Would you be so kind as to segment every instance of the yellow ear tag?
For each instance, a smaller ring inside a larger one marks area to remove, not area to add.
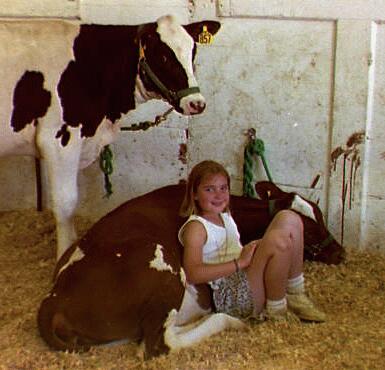
[[[201,44],[211,44],[213,40],[213,35],[207,30],[207,26],[203,26],[203,30],[202,31],[199,35],[198,38],[198,42]]]
[[[144,52],[144,48],[140,43],[139,48],[139,59],[143,59],[145,56]]]

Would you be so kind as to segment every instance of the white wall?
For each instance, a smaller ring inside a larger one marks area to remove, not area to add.
[[[213,109],[204,117],[196,117],[190,128],[189,154],[193,163],[209,155],[226,163],[237,181],[237,191],[241,193],[243,153],[241,149],[247,140],[241,134],[249,127],[254,127],[267,146],[267,154],[274,180],[288,189],[297,190],[319,201],[333,233],[340,238],[344,222],[344,244],[369,248],[384,249],[382,241],[385,235],[382,217],[385,199],[383,180],[385,165],[383,95],[384,74],[383,70],[385,1],[257,1],[245,0],[241,1],[219,0],[216,4],[216,11],[222,22],[223,27],[213,47],[215,51],[203,55],[198,77],[204,89],[205,80],[214,100]],[[363,143],[348,147],[349,138],[362,136]],[[334,163],[330,155],[339,147],[347,154],[339,156]],[[321,175],[315,190],[309,188],[316,175]],[[347,193],[344,202],[342,193],[343,183]],[[357,165],[357,169],[351,178],[350,169]]]
[[[123,133],[113,147],[116,158],[116,170],[112,176],[115,192],[110,200],[104,199],[102,178],[96,164],[82,172],[79,180],[81,191],[81,212],[97,217],[126,199],[168,183],[174,183],[185,177],[189,168],[202,159],[213,158],[224,163],[232,175],[235,193],[241,193],[242,183],[243,148],[246,143],[245,130],[252,126],[265,143],[267,160],[274,180],[286,189],[297,191],[319,201],[333,233],[340,237],[342,218],[344,222],[344,240],[346,245],[384,250],[385,231],[382,218],[385,201],[385,186],[383,180],[385,165],[384,92],[385,0],[284,0],[259,1],[207,0],[140,0],[140,11],[136,0],[81,0],[77,1],[3,0],[0,4],[0,16],[22,16],[73,17],[85,22],[128,24],[146,22],[173,10],[183,22],[208,18],[221,20],[222,28],[211,46],[199,46],[197,62],[198,80],[208,103],[206,112],[189,120],[173,113],[165,125],[140,133]],[[33,161],[15,162],[24,169],[10,182],[16,191],[2,201],[0,209],[32,207],[34,200],[31,193],[34,189]],[[126,124],[153,118],[168,108],[166,104],[143,105],[141,114],[127,118]],[[0,173],[10,175],[13,162],[0,160]],[[188,143],[187,166],[179,157],[180,147]],[[339,156],[333,163],[331,155],[339,147],[346,152],[344,178],[344,155]],[[362,134],[363,142],[348,148],[349,138]],[[1,177],[0,194],[7,193],[7,182]],[[343,218],[342,183],[347,190]],[[309,187],[318,174],[320,178],[314,190]],[[359,166],[350,181],[350,169]],[[265,173],[260,169],[259,175],[262,180]],[[188,142],[185,134],[188,127],[189,133]]]
[[[79,17],[79,5],[78,0],[1,0],[0,5],[0,17],[19,17],[23,18],[30,17],[51,17],[74,18]]]

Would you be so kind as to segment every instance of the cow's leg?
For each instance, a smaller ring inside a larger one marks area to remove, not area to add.
[[[64,146],[60,138],[51,137],[50,140],[40,140],[39,147],[46,167],[48,180],[49,191],[52,203],[51,207],[55,217],[57,234],[57,243],[56,258],[59,259],[66,250],[77,238],[73,219],[78,199],[77,176],[81,149],[81,141],[79,129],[70,129],[70,140]]]
[[[198,285],[194,285],[186,284],[186,288],[184,294],[182,303],[177,315],[175,325],[180,326],[184,325],[197,320],[204,316],[208,314],[212,311],[211,300],[211,295],[210,288],[205,284]]]
[[[168,352],[170,348],[165,344],[164,337],[165,328],[164,327],[165,318],[158,318],[151,316],[144,320],[142,328],[143,328],[143,332],[145,349],[145,360]]]
[[[175,310],[172,310],[169,315],[165,324],[164,325],[166,329],[164,335],[164,340],[167,346],[172,350],[176,350],[194,345],[208,338],[213,335],[230,328],[238,330],[247,328],[247,326],[239,319],[223,313],[217,313],[204,316],[198,320],[182,326],[176,325],[179,313]]]
[[[74,213],[77,205],[78,195],[77,178],[80,148],[76,148],[70,155],[64,158],[60,158],[49,166],[48,173],[50,183],[52,200],[52,209],[54,213],[56,221],[57,237],[57,248],[56,255],[57,261],[66,250],[76,240],[77,236],[74,224]]]

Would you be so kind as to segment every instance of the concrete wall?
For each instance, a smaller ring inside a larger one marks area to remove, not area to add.
[[[241,192],[243,155],[242,150],[246,140],[243,134],[246,128],[255,127],[258,136],[264,140],[273,179],[287,189],[295,190],[319,201],[333,233],[344,240],[345,244],[363,248],[385,249],[383,242],[385,231],[382,219],[385,197],[383,177],[385,168],[383,93],[384,75],[383,70],[385,1],[271,1],[267,2],[219,0],[215,3],[206,1],[215,10],[223,25],[215,43],[206,55],[198,55],[201,59],[198,77],[201,82],[208,81],[209,94],[215,100],[212,109],[204,116],[194,118],[194,124],[190,125],[189,157],[192,163],[211,156],[226,163],[234,178],[237,192]],[[309,187],[318,174],[320,178],[314,190]]]
[[[385,203],[385,188],[383,177],[385,171],[384,86],[385,16],[385,0],[341,0],[327,1],[305,0],[238,1],[226,0],[141,0],[139,12],[137,1],[125,0],[80,0],[76,1],[30,0],[3,0],[0,4],[0,17],[20,17],[37,16],[78,18],[85,22],[126,24],[150,21],[172,10],[184,22],[208,18],[221,20],[222,28],[211,46],[199,46],[197,62],[198,81],[209,105],[205,113],[190,119],[174,114],[160,127],[137,133],[123,132],[119,140],[112,147],[116,157],[116,169],[112,177],[115,192],[109,200],[103,198],[103,180],[96,163],[82,172],[79,179],[81,199],[80,212],[97,217],[129,198],[166,184],[185,178],[189,168],[202,159],[213,158],[225,164],[233,179],[233,191],[239,194],[242,190],[243,149],[246,143],[245,129],[253,127],[265,143],[267,160],[274,180],[288,190],[294,190],[319,201],[331,229],[336,236],[344,238],[345,244],[363,248],[385,249],[382,241],[385,237],[382,215]],[[32,207],[35,201],[31,194],[35,188],[32,161],[26,160],[15,162],[2,159],[0,163],[0,193],[4,194],[0,209]],[[156,102],[142,106],[140,112],[125,119],[127,124],[153,118],[167,109],[167,104]],[[187,143],[187,164],[181,153]],[[258,172],[260,180],[266,177],[261,167]],[[316,177],[320,180],[311,188]]]

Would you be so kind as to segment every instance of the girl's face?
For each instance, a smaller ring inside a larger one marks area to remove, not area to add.
[[[229,188],[228,184],[227,179],[224,175],[220,174],[210,174],[203,177],[201,182],[198,187],[194,198],[197,202],[200,208],[201,215],[212,214],[217,214],[223,212],[226,208],[228,206],[230,197],[229,192]]]

